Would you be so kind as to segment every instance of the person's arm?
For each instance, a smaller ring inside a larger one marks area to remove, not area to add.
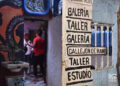
[[[33,48],[35,47],[36,43],[37,42],[33,42],[33,44],[29,44],[27,41],[27,45],[28,45]]]
[[[25,40],[24,41],[24,49],[27,45],[27,44]]]

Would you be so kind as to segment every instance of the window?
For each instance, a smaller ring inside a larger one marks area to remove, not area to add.
[[[91,43],[92,41],[91,46],[94,47],[106,47],[107,52],[106,55],[99,55],[95,56],[97,55],[92,55],[92,65],[94,66],[96,70],[100,69],[109,68],[113,66],[113,62],[112,49],[112,35],[113,37],[112,30],[112,26],[114,25],[110,24],[103,24],[95,23],[93,22],[91,27],[92,31],[92,34]]]

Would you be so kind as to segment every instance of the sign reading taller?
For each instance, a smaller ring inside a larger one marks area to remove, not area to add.
[[[92,86],[92,81],[93,81],[92,77],[92,73],[90,67],[91,69],[91,58],[90,54],[92,53],[85,53],[79,54],[82,52],[87,52],[87,50],[91,50],[93,48],[89,48],[91,44],[91,29],[92,11],[92,6],[93,0],[63,0],[62,25],[62,86]],[[103,51],[105,50],[103,49],[102,49]],[[88,49],[87,49],[86,48],[88,47]],[[102,52],[101,53],[102,55]]]

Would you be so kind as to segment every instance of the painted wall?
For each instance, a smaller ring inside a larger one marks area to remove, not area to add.
[[[113,27],[113,36],[114,34],[113,40],[114,44],[113,49],[113,62],[114,64],[113,68],[105,69],[103,70],[93,71],[93,77],[94,81],[93,82],[94,86],[118,86],[118,83],[116,73],[117,75],[116,69],[117,55],[117,33],[118,35],[117,30],[117,22]]]
[[[19,1],[18,3],[15,3],[11,1],[4,1],[0,2],[0,23],[1,21],[0,28],[0,59],[8,61],[9,60],[11,60],[8,58],[13,56],[13,55],[11,51],[11,48],[14,47],[14,48],[15,52],[14,50],[15,57],[19,58],[17,59],[22,59],[20,58],[24,55],[24,51],[22,50],[23,46],[23,37],[24,25],[24,21],[23,10],[21,6],[23,5],[21,3],[23,2],[20,0]]]
[[[29,33],[30,30],[38,30],[41,24],[44,24],[44,22],[40,21],[35,21],[25,20],[24,23],[24,33]]]
[[[115,24],[117,19],[117,16],[116,15],[120,1],[120,0],[93,0],[93,21],[102,23]]]
[[[114,40],[113,52],[114,56],[113,54],[114,67],[113,68],[96,71],[93,71],[93,77],[94,81],[93,82],[94,86],[118,86],[117,81],[116,72],[116,68],[117,52],[117,18],[116,14],[119,6],[119,0],[94,0],[93,7],[93,20],[94,22],[103,23],[114,24],[113,29],[114,27],[113,31],[114,37],[113,42]],[[47,62],[48,60],[47,66],[48,66],[47,70],[48,86],[61,86],[61,65],[62,67],[61,60],[61,46],[61,27],[61,18],[62,17],[58,16],[49,21],[48,30],[48,57]]]
[[[61,72],[62,66],[61,68],[62,64],[62,42],[61,37],[62,39],[62,33],[61,35],[62,29],[61,30],[62,26],[62,20],[61,16],[57,16],[59,17],[56,17],[49,21],[48,28],[48,47],[47,62],[47,76],[48,86],[61,86],[61,74],[62,70]]]
[[[13,58],[14,55],[16,58],[16,60],[20,59],[24,56],[23,45],[23,37],[24,33],[23,35],[24,27],[24,21],[23,10],[21,6],[22,0],[19,0],[18,3],[16,3],[12,2],[12,0],[10,1],[4,1],[0,2],[0,62],[1,60],[3,61],[7,61],[11,60],[10,57]],[[10,73],[4,70],[6,69],[1,68],[1,65],[0,67],[0,86],[6,86],[5,83],[5,76]],[[12,53],[12,50],[14,47],[14,51]]]
[[[93,21],[96,22],[101,23],[114,24],[113,27],[113,60],[114,66],[113,68],[96,71],[93,71],[93,75],[94,83],[95,86],[118,86],[117,78],[116,73],[117,75],[116,70],[117,54],[117,28],[118,30],[117,23],[117,13],[119,6],[120,0],[94,0],[93,7]],[[99,76],[100,75],[102,76]]]

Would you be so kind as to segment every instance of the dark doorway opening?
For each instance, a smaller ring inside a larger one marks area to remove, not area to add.
[[[35,81],[37,83],[44,81],[43,83],[45,84],[48,82],[45,82],[46,78],[47,64],[46,65],[47,61],[47,35],[48,21],[44,20],[29,19],[25,19],[24,24],[24,39],[26,34],[30,35],[29,36],[29,39],[32,45],[33,45],[34,38],[36,37],[36,31],[40,31],[38,30],[42,28],[40,27],[44,27],[42,30],[42,35],[40,37],[44,39],[44,55],[42,63],[44,68],[44,75],[42,72],[43,70],[42,70],[40,65],[38,63],[37,69],[37,73],[38,79],[39,80]],[[29,61],[28,61],[30,65],[28,69],[27,68],[27,73],[25,73],[25,79],[26,81],[30,81],[31,84],[33,82],[34,83],[34,77],[35,79],[34,70],[34,63],[32,61],[34,60],[31,58],[34,58],[34,48],[31,48],[31,52]],[[27,86],[26,84],[25,86]]]

